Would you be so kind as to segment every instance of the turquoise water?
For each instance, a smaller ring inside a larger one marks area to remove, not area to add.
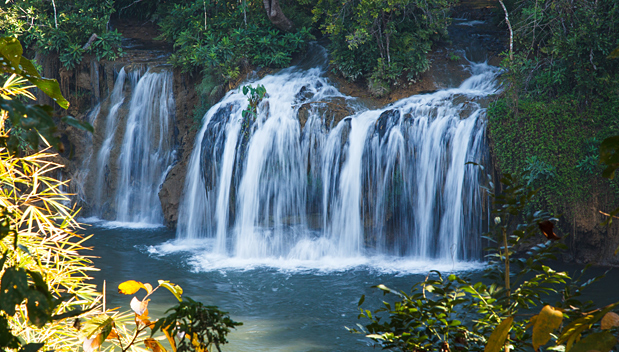
[[[139,229],[94,227],[88,228],[86,232],[95,234],[88,244],[94,246],[95,265],[102,270],[94,276],[97,284],[107,281],[108,307],[120,306],[127,310],[131,296],[118,295],[115,290],[119,283],[132,279],[156,285],[157,279],[166,279],[180,285],[188,296],[209,305],[216,305],[229,312],[232,318],[245,324],[229,335],[230,344],[223,347],[227,351],[375,351],[369,340],[360,335],[350,333],[344,328],[366,323],[358,318],[357,303],[361,295],[366,294],[365,308],[375,309],[380,306],[382,294],[370,286],[382,283],[389,287],[408,291],[413,283],[423,279],[429,270],[439,268],[446,273],[457,270],[478,276],[481,264],[405,262],[387,258],[363,261],[354,258],[348,263],[342,259],[320,265],[316,263],[288,263],[284,260],[267,263],[246,261],[235,265],[231,261],[218,263],[216,258],[207,258],[202,255],[209,243],[176,243],[174,232],[165,228]],[[607,304],[612,298],[607,288],[619,285],[619,275],[612,272],[605,282],[592,288],[588,294],[602,304]],[[158,317],[177,301],[168,291],[163,290],[154,295],[150,304],[151,317]],[[573,272],[578,266],[567,266],[566,270]],[[598,273],[603,269],[593,269],[590,274]]]

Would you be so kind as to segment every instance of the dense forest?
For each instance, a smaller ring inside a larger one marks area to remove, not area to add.
[[[430,273],[407,293],[381,284],[374,287],[388,298],[378,310],[361,309],[366,297],[359,299],[360,318],[366,323],[348,331],[363,334],[384,349],[403,351],[537,351],[552,341],[557,351],[611,351],[617,344],[619,302],[603,307],[583,299],[580,291],[602,279],[603,275],[586,279],[550,268],[558,260],[618,264],[619,236],[616,217],[619,213],[619,179],[614,175],[619,163],[619,3],[614,0],[509,0],[502,1],[436,0],[102,0],[8,0],[0,6],[0,66],[4,83],[0,90],[0,237],[2,249],[0,291],[0,350],[25,351],[82,349],[89,352],[108,347],[114,350],[209,351],[227,343],[227,333],[242,325],[214,306],[204,305],[184,295],[181,286],[160,279],[157,286],[132,280],[118,284],[118,294],[143,296],[131,300],[129,314],[111,310],[87,273],[97,270],[82,253],[85,248],[71,200],[61,189],[68,184],[52,174],[62,167],[54,155],[37,150],[49,147],[71,160],[73,151],[65,151],[67,129],[88,137],[94,128],[85,118],[90,94],[79,90],[78,72],[88,62],[113,62],[122,59],[128,46],[120,28],[127,24],[156,27],[155,43],[167,50],[166,64],[194,86],[195,100],[182,103],[189,126],[178,126],[192,143],[203,117],[227,92],[239,87],[253,73],[267,74],[296,64],[316,40],[328,50],[328,77],[353,86],[378,102],[397,89],[413,89],[433,66],[432,54],[451,44],[450,29],[455,20],[474,12],[500,30],[500,90],[490,96],[486,118],[491,160],[485,165],[470,165],[490,174],[484,187],[493,209],[486,209],[485,259],[484,278],[477,283],[467,275]],[[255,123],[269,93],[264,86],[247,86],[240,89],[250,102],[243,115],[240,159],[249,154],[250,124]],[[161,318],[152,321],[147,308],[152,293],[166,288],[179,302]],[[58,63],[60,83],[40,76],[51,60]],[[380,132],[394,112],[385,110],[375,122],[377,141],[384,137]],[[54,107],[29,104],[36,88]],[[443,59],[456,62],[463,59],[448,50]],[[401,186],[388,197],[402,197]],[[206,130],[215,140],[219,132]],[[191,150],[185,146],[185,164]],[[371,246],[373,238],[358,246]],[[232,103],[223,110],[234,111]],[[209,141],[196,149],[210,147]],[[389,246],[398,239],[387,238]]]

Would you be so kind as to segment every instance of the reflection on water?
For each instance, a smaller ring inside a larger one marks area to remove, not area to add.
[[[305,267],[293,268],[294,262],[279,266],[272,263],[254,263],[245,267],[228,263],[217,263],[217,258],[210,258],[212,267],[198,260],[200,252],[204,253],[204,243],[186,243],[188,247],[180,248],[174,244],[174,232],[165,228],[141,229],[96,227],[88,228],[86,232],[96,234],[89,242],[94,247],[95,265],[102,270],[94,275],[96,283],[101,285],[103,279],[107,280],[108,307],[121,306],[127,309],[131,297],[117,294],[115,289],[119,283],[131,279],[153,283],[160,279],[167,279],[182,286],[186,295],[206,304],[216,305],[229,312],[232,318],[245,324],[230,334],[230,344],[224,347],[224,351],[376,351],[363,336],[347,333],[345,326],[352,327],[365,321],[358,321],[357,301],[363,293],[367,296],[364,307],[377,308],[384,296],[369,287],[381,283],[396,289],[408,291],[415,282],[422,280],[429,270],[440,268],[446,274],[455,269],[468,269],[471,276],[480,277],[480,264],[466,266],[456,263],[416,263],[402,263],[405,270],[396,270],[398,262],[378,261],[361,263],[359,267],[351,263],[344,263],[338,267],[336,262],[324,264],[322,268],[312,269]],[[609,303],[613,298],[609,293],[619,290],[619,273],[611,272],[603,284],[596,284],[588,291],[588,297],[595,299],[599,306]],[[177,301],[165,290],[154,295],[149,307],[152,317],[159,317]],[[576,266],[565,266],[570,275],[580,268]],[[589,275],[603,272],[602,268],[593,268]]]

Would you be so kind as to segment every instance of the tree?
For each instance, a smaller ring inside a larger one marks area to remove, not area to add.
[[[274,26],[285,32],[292,32],[294,29],[294,24],[286,17],[281,8],[278,0],[263,0],[264,8],[266,12],[268,18]]]

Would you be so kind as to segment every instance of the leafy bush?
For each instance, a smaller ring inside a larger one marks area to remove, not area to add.
[[[285,67],[289,65],[294,54],[305,50],[308,40],[313,38],[308,29],[303,27],[293,33],[283,33],[272,26],[265,14],[261,2],[248,2],[243,6],[239,7],[236,2],[223,1],[219,2],[186,1],[160,7],[161,19],[160,24],[162,32],[161,38],[173,42],[176,50],[169,61],[187,72],[196,69],[214,70],[225,80],[236,80],[240,73],[239,68],[247,64],[272,67]]]
[[[44,54],[55,53],[59,54],[61,63],[70,70],[80,63],[84,54],[89,53],[100,59],[116,60],[122,53],[120,46],[121,35],[116,31],[108,31],[110,17],[114,11],[114,1],[82,0],[63,1],[26,0],[22,1],[10,1],[0,9],[0,36],[12,36],[18,38],[26,47],[40,52]],[[93,34],[97,34],[97,38],[90,46],[86,45]]]
[[[456,2],[449,0],[436,0],[428,1],[406,0],[391,1],[377,0],[360,0],[344,2],[332,0],[320,0],[314,9],[315,21],[320,22],[323,33],[328,34],[331,40],[330,49],[334,66],[344,77],[354,80],[364,77],[374,85],[383,80],[389,84],[396,82],[404,72],[412,79],[418,74],[427,70],[430,66],[426,55],[431,49],[432,43],[447,37],[447,27],[450,22],[448,15],[449,8]]]

